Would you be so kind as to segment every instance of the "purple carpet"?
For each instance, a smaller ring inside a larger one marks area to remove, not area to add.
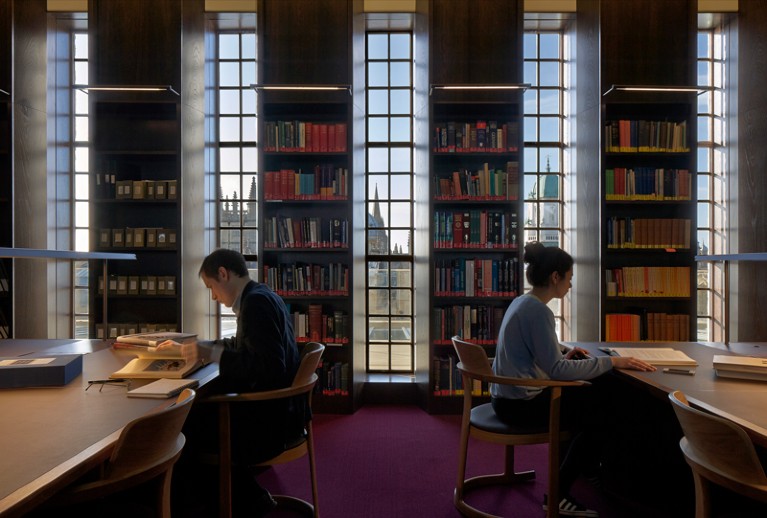
[[[352,415],[315,415],[314,426],[320,512],[323,517],[407,518],[460,517],[453,505],[452,498],[457,469],[460,416],[431,415],[414,406],[389,406],[367,405]],[[541,505],[547,478],[547,449],[545,445],[517,447],[517,470],[536,469],[537,479],[511,489],[484,489],[473,494],[471,504],[501,516],[545,517]],[[311,500],[307,459],[302,460],[272,468],[259,476],[260,483],[274,494],[289,494]],[[648,515],[636,512],[636,506],[622,503],[605,495],[579,479],[572,493],[584,504],[600,512],[600,516],[621,518]],[[502,471],[503,447],[471,440],[469,451],[468,475]],[[269,517],[290,516],[274,512]]]

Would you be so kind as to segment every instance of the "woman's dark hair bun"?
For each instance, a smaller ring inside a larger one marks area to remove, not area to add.
[[[524,262],[529,264],[533,264],[539,262],[546,250],[546,247],[542,243],[538,242],[530,242],[525,245]]]
[[[526,271],[526,277],[532,286],[546,286],[552,273],[557,271],[562,278],[573,266],[573,259],[569,254],[560,248],[555,246],[546,247],[541,242],[530,242],[525,245],[524,262],[528,264]]]

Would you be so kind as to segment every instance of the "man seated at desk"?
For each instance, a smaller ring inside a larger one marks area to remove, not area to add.
[[[188,361],[200,359],[219,363],[219,375],[211,388],[214,393],[252,392],[290,387],[298,368],[300,360],[290,316],[283,300],[267,286],[250,279],[244,257],[239,252],[219,248],[205,258],[199,270],[199,276],[210,291],[212,299],[232,308],[236,316],[237,329],[234,337],[180,345],[182,352]],[[308,410],[302,397],[263,402],[251,402],[232,409],[233,458],[237,464],[233,471],[233,499],[235,507],[245,510],[251,516],[264,514],[276,505],[268,492],[257,483],[252,466],[284,451],[286,445],[303,433]],[[217,408],[213,405],[195,405],[185,427],[190,451],[217,451]],[[162,346],[179,346],[174,343],[167,343]]]

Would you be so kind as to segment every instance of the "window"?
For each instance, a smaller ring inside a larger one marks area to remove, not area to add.
[[[414,177],[413,154],[413,88],[412,71],[413,67],[412,36],[410,32],[369,32],[367,36],[366,71],[367,75],[366,192],[367,221],[366,227],[368,275],[366,280],[367,298],[367,372],[412,372],[414,368],[413,249],[413,185]]]
[[[240,251],[245,256],[252,279],[258,279],[258,214],[256,93],[250,86],[257,83],[257,48],[255,28],[255,15],[229,15],[239,21],[230,25],[227,14],[214,21],[214,35],[213,54],[209,61],[215,70],[213,78],[211,112],[208,116],[215,167],[218,178],[218,247]],[[236,319],[231,309],[220,306],[220,336],[231,336],[236,330]],[[237,28],[229,29],[234,24]]]
[[[725,88],[727,48],[725,35],[720,27],[698,31],[698,86],[706,87],[706,91],[698,96],[697,219],[697,253],[702,255],[727,253],[726,225],[726,173],[727,169],[726,134],[726,93]],[[724,302],[722,265],[717,263],[699,262],[697,273],[697,307],[698,341],[722,341],[724,336],[723,321]]]
[[[564,203],[563,190],[565,170],[564,152],[565,148],[564,138],[567,121],[565,117],[565,80],[564,35],[558,31],[551,32],[536,30],[524,32],[524,82],[532,85],[524,94],[524,184],[523,191],[525,199],[524,222],[525,242],[539,241],[546,245],[562,247],[564,242]],[[555,298],[548,304],[555,315],[559,337],[565,340],[563,321],[563,301]],[[525,292],[531,288],[525,279]]]

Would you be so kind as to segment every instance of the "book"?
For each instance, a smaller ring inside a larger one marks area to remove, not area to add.
[[[625,347],[611,347],[611,352],[620,356],[638,358],[652,365],[671,365],[698,366],[697,362],[682,351],[670,348],[647,348]]]
[[[713,360],[713,366],[718,377],[723,377],[767,381],[767,358],[763,358],[743,356],[719,355],[714,355]]]
[[[196,338],[197,334],[178,332],[156,332],[152,333],[144,333],[123,335],[117,336],[113,345],[116,348],[122,348],[133,349],[137,347],[142,348],[153,348],[167,340],[172,340],[181,343],[192,341]]]
[[[182,390],[188,387],[196,387],[199,381],[195,379],[176,379],[162,378],[145,385],[128,391],[126,396],[131,397],[149,398],[164,399],[178,395]]]
[[[121,378],[134,379],[140,379],[167,378],[180,379],[185,377],[203,365],[201,361],[190,363],[180,357],[180,352],[174,350],[164,351],[157,352],[139,352],[138,357],[133,359],[120,369],[112,373],[109,377],[113,379]]]

